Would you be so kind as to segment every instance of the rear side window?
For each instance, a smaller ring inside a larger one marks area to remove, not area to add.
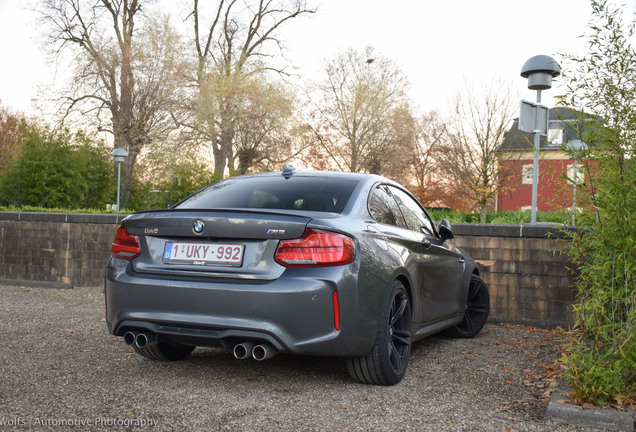
[[[394,187],[389,187],[389,189],[396,201],[406,221],[408,228],[415,231],[421,232],[423,231],[432,236],[434,236],[434,230],[432,222],[422,207],[413,198],[403,191]]]
[[[383,184],[374,189],[369,197],[368,208],[370,213],[374,220],[381,223],[406,228],[407,225],[398,207],[396,202]]]
[[[287,180],[283,176],[271,177],[238,177],[225,179],[216,183],[188,198],[175,207],[182,209],[272,209],[317,211],[338,213],[342,212],[358,181],[339,178],[319,177],[303,177],[297,175]]]

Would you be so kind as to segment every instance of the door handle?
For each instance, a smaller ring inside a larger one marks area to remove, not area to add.
[[[425,238],[421,242],[425,249],[426,249],[430,248],[432,244],[430,240]]]
[[[460,257],[459,260],[460,263],[464,263],[465,261],[466,260],[462,257]]]

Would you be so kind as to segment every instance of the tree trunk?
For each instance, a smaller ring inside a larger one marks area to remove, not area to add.
[[[223,158],[221,149],[218,143],[213,143],[214,170],[214,175],[213,173],[215,179],[221,179],[224,177],[225,165],[225,159]]]
[[[353,172],[357,172],[358,168],[358,147],[356,142],[352,140],[351,143],[351,158],[350,171]]]
[[[121,142],[126,140],[124,140],[116,141],[116,147],[127,148],[128,155],[122,164],[121,169],[120,200],[120,208],[126,208],[132,185],[132,178],[134,167],[142,146],[140,145],[127,145]]]
[[[487,214],[488,212],[487,203],[481,203],[480,220],[481,223],[487,223]]]
[[[225,169],[229,160],[233,159],[233,151],[232,147],[234,135],[234,130],[233,128],[231,107],[224,105],[222,107],[223,112],[221,114],[222,118],[220,128],[221,128],[219,146],[219,159],[215,158],[215,177],[224,178],[225,176]]]

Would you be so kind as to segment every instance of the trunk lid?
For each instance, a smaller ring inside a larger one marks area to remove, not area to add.
[[[149,274],[192,277],[221,278],[259,280],[272,280],[278,278],[285,269],[273,260],[279,240],[301,238],[311,217],[307,217],[257,211],[231,210],[181,210],[177,209],[139,213],[129,216],[125,221],[128,233],[139,237],[141,252],[132,264],[135,271]]]

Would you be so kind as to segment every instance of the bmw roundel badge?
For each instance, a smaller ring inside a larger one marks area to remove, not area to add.
[[[201,220],[195,220],[193,224],[193,229],[194,233],[199,234],[202,232],[205,226],[204,222]]]

